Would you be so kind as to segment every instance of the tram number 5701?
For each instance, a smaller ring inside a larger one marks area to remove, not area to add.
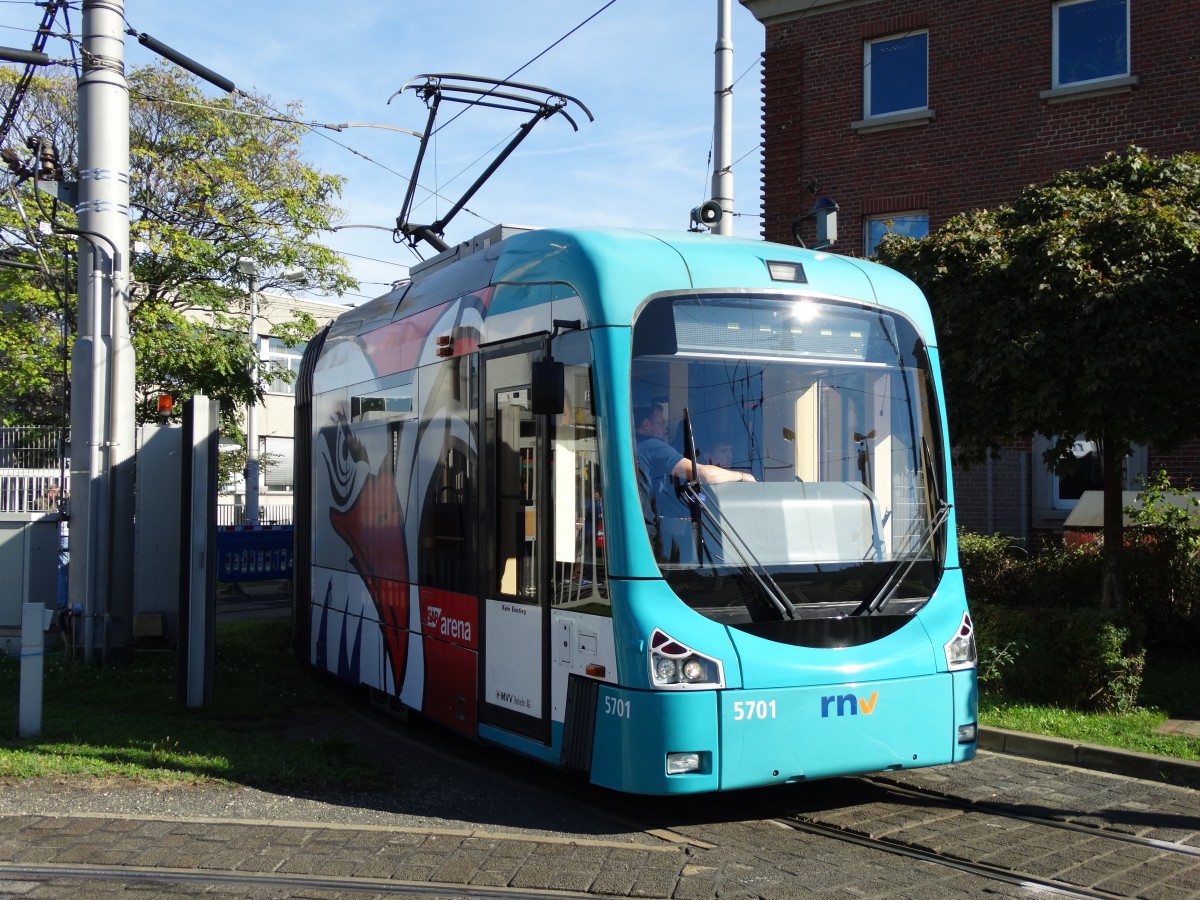
[[[757,719],[776,719],[776,700],[741,701],[733,702],[734,721],[739,721]]]
[[[620,718],[631,719],[631,700],[609,696],[605,696],[604,700],[605,706],[605,713]]]

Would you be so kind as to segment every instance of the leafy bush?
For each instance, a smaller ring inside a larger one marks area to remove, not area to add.
[[[1032,557],[1011,538],[999,535],[984,536],[962,531],[959,535],[959,553],[968,595],[972,602],[985,602],[1017,607],[1093,607],[1098,605],[1102,580],[1102,563],[1097,547],[1087,546],[1072,550],[1048,544]]]
[[[1135,708],[1145,663],[1145,651],[1139,646],[1144,627],[1130,628],[1127,618],[1116,618],[1100,610],[1102,566],[1098,545],[1072,549],[1046,545],[1036,556],[1030,556],[1009,537],[959,534],[960,560],[976,627],[981,685],[985,690],[1011,699],[1088,710],[1126,710]]]
[[[1127,530],[1125,561],[1125,595],[1128,606],[1141,622],[1150,643],[1169,651],[1176,652],[1193,648],[1200,639],[1200,526],[1200,502],[1185,488],[1173,488],[1165,471],[1160,471],[1144,482],[1135,504],[1124,509],[1132,524]]]
[[[1145,651],[1130,649],[1130,630],[1097,609],[1016,607],[976,601],[971,604],[980,661],[980,677],[985,688],[1008,698],[1085,710],[1127,711],[1135,708],[1145,665]]]

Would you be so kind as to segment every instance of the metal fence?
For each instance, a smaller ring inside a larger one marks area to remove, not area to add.
[[[62,490],[62,482],[58,469],[19,469],[1,468],[0,473],[0,513],[54,512],[58,510],[60,497]]]
[[[56,469],[65,457],[69,433],[65,428],[0,426],[0,469]]]
[[[259,522],[264,525],[291,525],[293,521],[293,507],[291,503],[284,504],[260,504]],[[224,527],[243,525],[246,520],[244,503],[219,503],[217,507],[217,527]]]
[[[70,433],[65,429],[60,428],[0,426],[0,512],[20,513],[57,511],[60,494],[64,487],[65,473],[69,472],[69,461],[65,453]]]
[[[59,498],[69,485],[70,461],[66,454],[69,438],[68,429],[36,427],[7,427],[0,427],[0,513],[57,512]],[[265,525],[290,525],[293,520],[293,508],[289,495],[286,502],[260,504],[259,522]],[[220,527],[242,525],[246,520],[244,503],[218,502],[216,524]]]

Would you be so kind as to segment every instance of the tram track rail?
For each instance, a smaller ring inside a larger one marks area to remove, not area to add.
[[[984,812],[988,814],[1031,824],[1039,825],[1090,836],[1101,835],[1106,839],[1193,857],[1200,859],[1200,847],[1178,842],[1147,837],[1122,831],[1115,828],[1081,823],[1017,812],[999,803],[966,799],[932,790],[909,786],[904,786],[862,775],[857,780],[904,798],[939,803],[951,808]]]
[[[1180,884],[1200,884],[1200,847],[1127,832],[1118,825],[1107,827],[1040,816],[1026,808],[1031,804],[990,802],[897,783],[876,775],[862,775],[807,785],[808,790],[789,791],[790,799],[774,790],[703,798],[677,798],[672,815],[697,823],[744,820],[749,812],[752,818],[824,839],[867,848],[1000,884],[1060,897],[1100,898],[1137,897],[1200,897],[1200,892],[1184,887],[1174,892],[1163,888],[1177,878]],[[597,796],[565,779],[555,782],[555,789],[574,796],[573,802],[594,806],[597,812],[658,839],[692,847],[699,852],[727,850],[731,847],[705,830],[660,818],[647,820],[639,803],[619,795]],[[871,813],[865,813],[866,826],[836,819],[858,805],[880,808],[900,822],[878,829]],[[957,840],[958,833],[993,832],[993,840]],[[1034,846],[999,859],[991,856],[1009,842],[1015,847]],[[815,803],[816,812],[793,812],[800,797]],[[931,823],[938,832],[932,836],[921,827]],[[914,832],[903,827],[908,821],[917,824]]]
[[[944,867],[966,874],[1027,889],[1034,889],[1052,896],[1111,900],[1115,895],[1111,892],[1094,890],[1052,879],[958,858],[946,853],[921,848],[886,839],[851,833],[841,829],[791,817],[778,817],[773,821],[797,831]]]
[[[846,779],[854,794],[842,805],[816,803],[813,807],[775,815],[780,824],[801,831],[955,869],[994,881],[1079,897],[1200,897],[1200,847],[1100,826],[1077,823],[1007,808],[1001,803],[976,801],[930,790],[899,785],[871,776]]]
[[[0,881],[10,882],[24,880],[42,882],[68,879],[75,883],[76,890],[82,889],[79,881],[118,882],[127,886],[161,884],[198,886],[206,897],[215,887],[218,896],[234,894],[239,891],[313,890],[334,895],[365,893],[379,895],[464,898],[472,900],[572,900],[591,895],[559,891],[391,880],[378,878],[268,873],[233,872],[215,870],[179,869],[90,864],[34,864],[0,863]]]

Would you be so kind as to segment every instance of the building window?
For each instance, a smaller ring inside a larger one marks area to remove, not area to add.
[[[911,212],[900,214],[890,214],[867,217],[864,221],[864,252],[866,256],[874,255],[880,241],[884,235],[890,232],[918,239],[928,236],[928,212]]]
[[[928,105],[928,32],[918,32],[867,42],[864,46],[864,117],[870,118],[925,109]]]
[[[1072,447],[1070,452],[1074,460],[1074,467],[1069,473],[1061,474],[1050,471],[1052,485],[1051,494],[1051,504],[1055,509],[1072,510],[1085,492],[1091,490],[1103,490],[1103,482],[1100,449],[1095,442],[1080,439]]]
[[[1053,441],[1036,434],[1031,441],[1031,454],[1033,493],[1033,528],[1056,528],[1061,526],[1087,491],[1103,491],[1103,478],[1100,447],[1094,442],[1087,440],[1081,435],[1069,451],[1075,462],[1071,473],[1059,475],[1044,464],[1044,454],[1052,447]],[[1139,479],[1144,477],[1147,470],[1148,454],[1145,445],[1135,445],[1124,461],[1123,491],[1136,491]]]
[[[306,345],[300,344],[289,348],[282,339],[272,336],[264,339],[265,348],[264,359],[267,363],[290,370],[294,375],[290,381],[280,377],[271,378],[267,388],[268,393],[295,394],[295,375],[299,373],[300,364]]]
[[[1053,87],[1060,87],[1126,76],[1130,73],[1129,48],[1129,13],[1127,0],[1064,0],[1053,6]]]

